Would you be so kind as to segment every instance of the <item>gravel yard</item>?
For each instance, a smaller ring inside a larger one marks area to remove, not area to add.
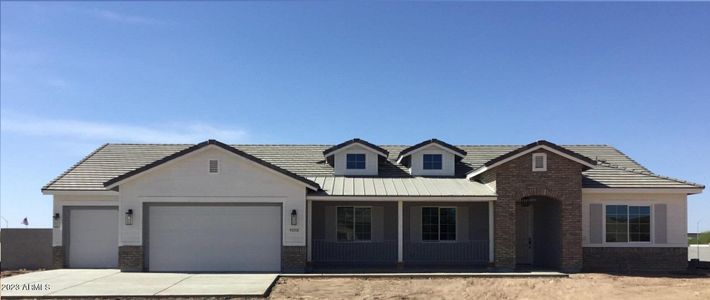
[[[566,278],[410,278],[281,278],[274,287],[270,295],[270,299],[411,299],[576,299],[701,299],[710,299],[710,277],[658,276],[619,276],[603,274],[577,274]]]

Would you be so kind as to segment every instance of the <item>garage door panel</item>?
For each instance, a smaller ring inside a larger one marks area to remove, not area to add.
[[[149,206],[148,247],[148,263],[150,271],[278,271],[280,267],[281,241],[281,208],[277,206]]]
[[[118,212],[116,208],[106,209],[95,209],[77,208],[70,210],[69,227],[69,249],[68,266],[71,268],[116,268],[118,264]]]

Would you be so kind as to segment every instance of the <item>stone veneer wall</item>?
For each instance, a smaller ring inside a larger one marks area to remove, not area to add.
[[[55,269],[60,269],[65,267],[65,253],[64,246],[53,246],[52,249],[52,268]]]
[[[304,272],[306,268],[307,256],[307,246],[282,246],[282,255],[281,264],[282,272],[300,273]]]
[[[144,271],[144,251],[143,246],[119,246],[119,267],[121,271],[126,272],[140,272]]]
[[[583,251],[584,255],[584,263],[583,270],[589,272],[617,272],[622,273],[645,272],[664,272],[683,271],[688,268],[688,248],[684,247],[585,247]]]
[[[532,172],[532,152],[517,158],[481,175],[480,179],[485,182],[495,179],[498,198],[494,205],[495,255],[495,267],[505,269],[514,269],[516,264],[516,235],[515,231],[516,215],[515,211],[516,203],[523,198],[531,196],[545,196],[559,201],[561,212],[561,257],[560,267],[563,271],[574,272],[581,270],[583,257],[582,248],[582,209],[581,205],[582,195],[582,172],[584,167],[580,164],[545,150],[541,149],[533,153],[547,153],[547,171],[537,172]]]

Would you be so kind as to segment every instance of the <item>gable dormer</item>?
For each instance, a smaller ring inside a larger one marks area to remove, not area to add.
[[[355,176],[374,176],[378,175],[378,168],[380,159],[386,159],[389,153],[384,149],[359,138],[355,138],[327,149],[323,152],[327,163],[334,167],[334,175]]]
[[[402,165],[407,166],[410,174],[416,176],[455,176],[455,163],[467,155],[466,151],[444,142],[437,139],[430,139],[405,149],[400,152],[397,162]]]

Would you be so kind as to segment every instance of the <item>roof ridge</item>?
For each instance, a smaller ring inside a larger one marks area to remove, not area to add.
[[[97,153],[108,146],[109,144],[110,143],[105,143],[87,155],[79,161],[73,165],[64,172],[58,176],[56,177],[44,186],[40,190],[45,190],[49,188],[49,187],[68,174]]]
[[[671,177],[658,174],[648,171],[641,171],[637,169],[620,166],[606,162],[602,162],[601,166],[606,167],[612,168],[624,171],[638,174],[651,176],[663,179],[675,181],[681,183],[698,186],[699,187],[704,188],[705,186],[701,184],[694,182]]]
[[[194,145],[196,144],[186,143],[106,143],[106,145],[129,145],[148,146],[173,146],[171,145],[180,146],[190,145]]]

